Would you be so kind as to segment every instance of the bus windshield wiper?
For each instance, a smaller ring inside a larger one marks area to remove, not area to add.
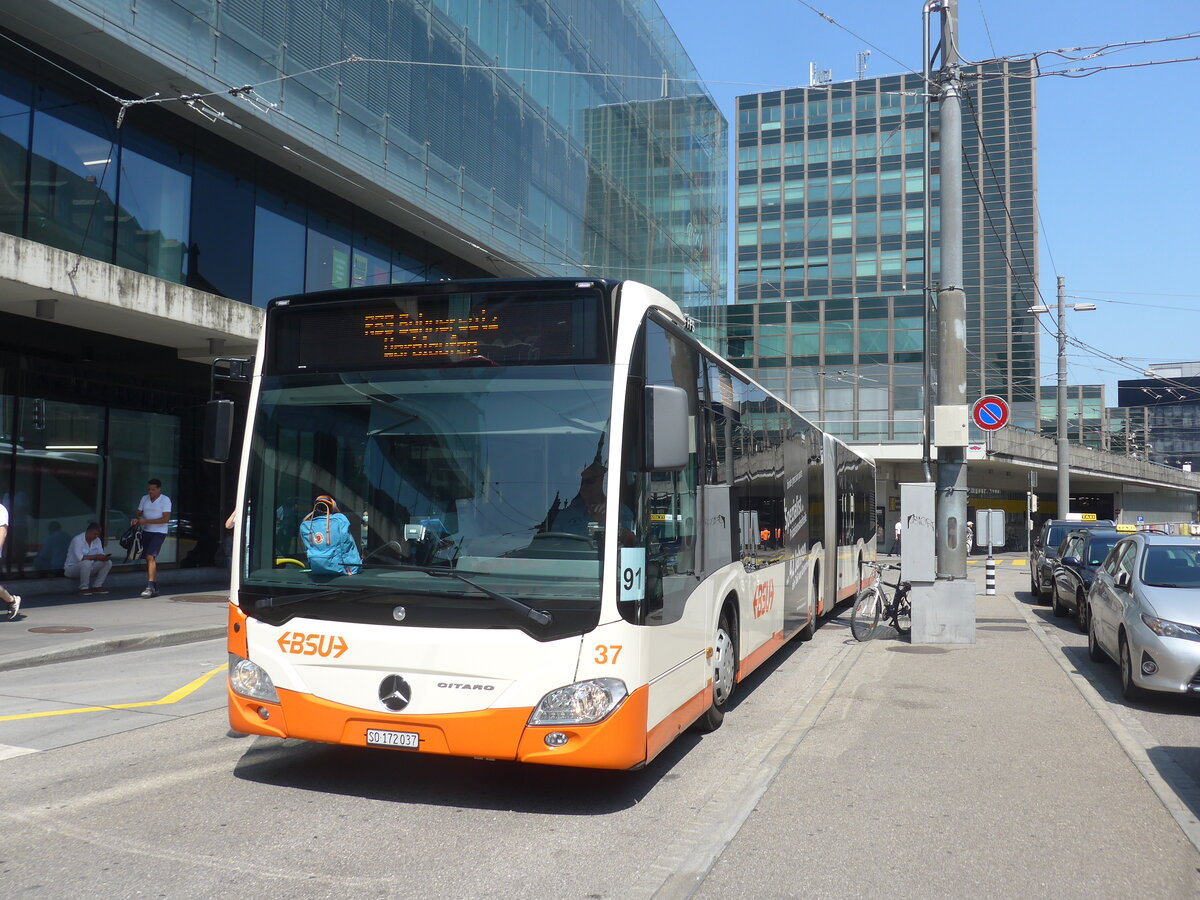
[[[403,564],[373,566],[365,563],[364,568],[382,568],[391,570],[418,571],[436,577],[450,577],[462,582],[524,617],[541,626],[549,626],[554,618],[550,613],[535,608],[517,599],[498,592],[479,584],[449,568]]]

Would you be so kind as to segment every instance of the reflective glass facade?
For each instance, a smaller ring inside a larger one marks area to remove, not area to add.
[[[688,305],[710,308],[724,300],[728,127],[654,1],[512,0],[285,0],[38,0],[39,44],[18,8],[0,12],[5,51],[0,57],[0,232],[256,306],[282,294],[370,284],[523,273],[638,278]],[[0,568],[10,575],[41,571],[34,558],[96,517],[110,540],[151,477],[159,477],[181,514],[201,532],[202,561],[211,563],[231,494],[233,477],[198,463],[197,417],[208,395],[208,367],[178,359],[204,337],[164,348],[73,327],[63,306],[46,299],[47,318],[0,314],[0,491],[21,518]],[[203,93],[228,121],[210,121],[177,99],[185,91]],[[121,108],[114,98],[143,98],[159,90],[157,100]],[[228,91],[248,84],[250,103]],[[147,386],[146,359],[155,360],[153,384]],[[31,285],[21,303],[42,300]]]
[[[913,443],[923,431],[924,255],[923,87],[919,76],[906,74],[738,98],[736,304],[728,310],[729,353],[772,389],[786,392],[796,406],[818,418],[825,428],[849,441]],[[966,69],[963,111],[964,163],[964,267],[968,328],[968,398],[994,392],[1010,399],[1016,423],[1032,427],[1037,418],[1037,322],[1025,311],[1036,302],[1037,239],[1034,197],[1033,85],[1029,63],[996,63]],[[936,287],[939,247],[939,147],[934,143],[932,165],[933,280]]]
[[[589,0],[459,0],[375,2],[368,0],[192,0],[143,0],[134,6],[123,0],[63,1],[62,8],[98,14],[136,52],[192,79],[237,123],[265,124],[287,135],[289,151],[317,162],[330,161],[353,175],[346,184],[374,195],[398,212],[395,220],[427,222],[450,257],[478,247],[507,269],[546,275],[582,274],[638,278],[686,302],[707,305],[723,299],[724,233],[726,185],[726,124],[653,0],[593,2]],[[336,286],[376,267],[351,258],[354,242],[331,226],[304,247],[310,257],[305,280]],[[145,221],[148,211],[139,209],[141,229],[174,241],[186,212],[185,162],[139,149],[136,165],[153,168],[143,176],[179,198],[166,218]],[[167,269],[173,261],[154,247],[139,247],[147,268]],[[254,85],[253,104],[228,98],[228,86]],[[348,230],[354,223],[333,211],[329,219]],[[129,110],[130,123],[141,117],[144,106]],[[102,159],[106,135],[100,133],[96,149]],[[124,239],[137,247],[136,232]]]
[[[1065,414],[1067,422],[1067,437],[1071,443],[1098,449],[1106,449],[1107,414],[1104,384],[1094,385],[1068,385]],[[1044,391],[1040,400],[1040,431],[1043,436],[1053,438],[1057,435],[1058,422],[1057,391],[1051,387]]]
[[[103,98],[27,53],[16,51],[0,62],[0,230],[152,276],[260,306],[282,294],[377,283],[420,281],[481,275],[483,271],[324,190],[289,176],[284,170],[159,107],[143,107],[118,130]]]

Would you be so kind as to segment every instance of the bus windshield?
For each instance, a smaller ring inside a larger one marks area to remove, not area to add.
[[[582,480],[606,471],[613,378],[612,366],[594,365],[480,366],[263,377],[248,472],[246,548],[241,563],[243,596],[271,599],[289,615],[391,624],[394,605],[404,602],[408,624],[426,623],[450,627],[502,627],[515,624],[511,605],[495,602],[489,591],[537,608],[599,615],[602,534],[571,533],[557,514],[580,495]],[[319,496],[328,495],[344,517],[359,560],[330,575],[310,562],[301,526],[306,517],[315,516],[307,531],[331,534]]]

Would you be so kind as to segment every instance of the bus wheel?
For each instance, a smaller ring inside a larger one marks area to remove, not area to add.
[[[733,620],[727,608],[721,615],[714,642],[712,664],[712,702],[709,708],[696,723],[696,729],[702,733],[709,733],[720,727],[734,691],[737,667],[737,654],[736,633],[732,624]]]
[[[818,570],[815,576],[810,596],[809,611],[809,622],[798,632],[798,636],[801,642],[806,642],[811,640],[815,635],[817,612],[817,603],[816,598],[818,594],[820,579]]]

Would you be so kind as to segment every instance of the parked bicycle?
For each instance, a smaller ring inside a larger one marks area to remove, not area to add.
[[[864,641],[880,636],[879,625],[881,620],[892,625],[900,635],[908,634],[911,629],[911,602],[909,598],[911,583],[907,581],[885,582],[882,576],[884,568],[900,571],[900,566],[873,562],[864,564],[875,571],[876,578],[873,584],[859,593],[853,608],[850,622],[852,634],[857,641]],[[893,588],[890,598],[886,588]]]

